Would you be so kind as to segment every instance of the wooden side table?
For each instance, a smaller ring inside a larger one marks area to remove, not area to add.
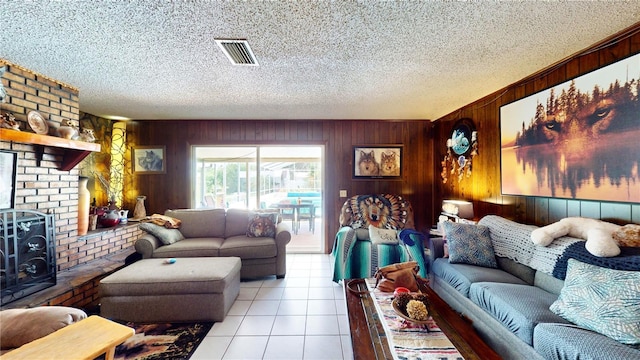
[[[117,323],[98,316],[94,315],[56,331],[46,336],[24,345],[0,357],[1,360],[21,359],[40,360],[38,359],[57,360],[83,359],[92,360],[102,354],[106,354],[106,360],[114,360],[115,347],[134,334],[134,329]]]

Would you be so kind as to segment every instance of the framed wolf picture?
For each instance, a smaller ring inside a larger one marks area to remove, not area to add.
[[[403,147],[400,145],[390,145],[386,146],[353,146],[354,162],[353,179],[379,179],[384,178],[397,179],[401,178],[402,172],[402,153]]]
[[[514,102],[500,107],[501,157],[501,185],[503,194],[621,202],[640,202],[640,113],[640,53]]]
[[[134,173],[143,174],[162,174],[166,173],[165,146],[138,146],[133,149],[133,167]]]

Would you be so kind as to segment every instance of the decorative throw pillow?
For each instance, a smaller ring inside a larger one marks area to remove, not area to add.
[[[139,228],[144,231],[154,236],[159,240],[165,245],[169,245],[181,240],[185,239],[182,233],[177,229],[169,229],[159,225],[149,222],[144,222],[139,224]]]
[[[275,237],[276,229],[276,225],[278,218],[279,214],[274,212],[270,213],[249,213],[249,222],[246,235],[249,237]]]
[[[474,265],[491,268],[497,268],[497,265],[490,234],[489,228],[485,226],[450,222],[444,222],[443,226],[448,245],[449,253],[449,263],[461,263]]]
[[[550,307],[551,311],[581,327],[600,333],[625,344],[634,345],[640,344],[640,271],[631,271],[615,270],[584,263],[574,259],[569,259],[568,262],[566,279],[558,299]]]
[[[370,224],[368,228],[370,241],[375,245],[382,244],[390,245],[394,245],[398,244],[398,231],[391,229],[384,229],[378,228]]]

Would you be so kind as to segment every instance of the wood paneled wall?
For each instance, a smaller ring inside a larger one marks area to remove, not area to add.
[[[301,145],[324,145],[326,166],[324,173],[325,191],[323,204],[325,224],[326,251],[330,251],[338,225],[339,211],[345,199],[339,197],[339,190],[347,190],[349,196],[358,194],[377,193],[404,194],[414,206],[416,227],[420,230],[428,229],[434,216],[432,212],[432,192],[434,175],[432,122],[428,121],[288,120],[243,120],[239,121],[199,120],[150,120],[130,123],[127,133],[129,145],[166,145],[166,175],[132,175],[125,185],[125,207],[133,209],[137,195],[147,195],[145,204],[148,213],[162,213],[169,208],[189,208],[191,190],[190,147],[194,145],[235,145],[242,144],[253,145],[276,144]],[[353,165],[352,146],[357,145],[384,145],[403,144],[403,174],[401,180],[356,180],[352,179]]]
[[[443,198],[456,198],[474,201],[476,218],[488,214],[497,214],[526,223],[541,225],[551,223],[568,216],[580,216],[605,219],[620,223],[640,223],[640,203],[616,203],[535,197],[502,196],[500,185],[500,153],[499,110],[501,106],[548,88],[640,52],[640,23],[615,36],[605,40],[582,52],[538,72],[506,88],[502,89],[436,120],[434,125],[435,141],[435,191],[434,204],[439,204]],[[441,169],[440,162],[446,152],[446,139],[450,137],[454,122],[461,118],[471,118],[477,127],[479,144],[479,154],[474,160],[473,173],[471,177],[460,182],[454,179],[444,185],[439,177]]]

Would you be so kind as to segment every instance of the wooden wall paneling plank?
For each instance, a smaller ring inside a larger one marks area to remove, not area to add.
[[[583,56],[579,59],[579,64],[580,72],[583,73],[587,73],[597,69],[600,65],[599,56],[598,52],[594,52]]]
[[[639,52],[640,52],[640,33],[635,34],[637,35],[631,37],[629,40],[630,41],[629,48],[630,54],[635,54]]]
[[[566,64],[565,67],[566,72],[567,80],[575,78],[580,75],[580,59],[573,59]]]
[[[601,66],[605,66],[625,58],[630,55],[630,51],[631,41],[628,39],[624,39],[600,51],[600,62]]]
[[[536,224],[549,224],[549,198],[535,198],[535,220]]]

